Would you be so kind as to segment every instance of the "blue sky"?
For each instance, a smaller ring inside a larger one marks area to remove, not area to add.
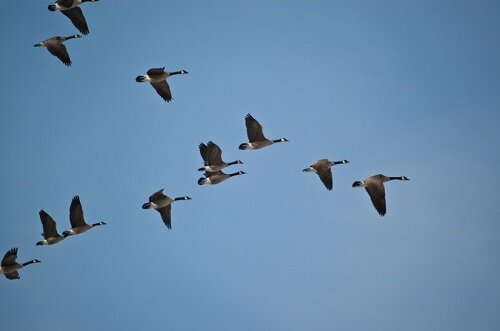
[[[32,45],[55,35],[71,35],[78,32],[64,15],[47,11],[48,2],[5,2],[0,13],[0,40],[2,47],[0,94],[0,169],[1,193],[0,254],[19,246],[18,261],[39,258],[43,263],[24,268],[19,281],[0,280],[2,325],[7,329],[78,330],[100,329],[111,330],[163,329],[182,330],[483,330],[500,329],[500,261],[500,233],[498,196],[500,151],[500,4],[496,1],[190,1],[103,1],[81,5],[90,29],[90,35],[65,43],[74,65],[66,67],[46,51]],[[105,220],[108,224],[49,247],[35,246],[42,230],[37,211],[44,209],[55,219],[60,233],[69,227],[69,206],[73,196],[79,194],[88,223]],[[227,161],[240,159],[245,163],[229,169],[248,172],[214,187],[197,185],[201,163],[197,145],[211,140],[219,144]],[[387,216],[379,217],[364,190],[351,188],[352,182],[377,173],[409,177],[411,181],[386,183]],[[170,71],[185,69],[190,74],[169,78],[174,100],[165,104],[150,86],[133,81],[151,67],[163,66]],[[268,138],[289,138],[289,142],[257,151],[239,151],[238,145],[247,140],[243,118],[248,112],[260,121]],[[156,211],[140,209],[150,194],[163,187],[169,196],[190,196],[193,200],[176,202],[172,208],[172,231],[167,230]],[[315,175],[300,171],[318,159],[349,160],[350,164],[334,167],[334,190],[329,193]]]

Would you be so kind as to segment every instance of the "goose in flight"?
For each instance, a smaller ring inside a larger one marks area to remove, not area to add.
[[[187,196],[174,198],[169,197],[163,194],[164,188],[152,194],[149,198],[149,202],[143,204],[142,207],[144,209],[154,209],[159,212],[164,223],[168,229],[171,229],[171,205],[174,201],[185,200],[191,200],[191,198]]]
[[[34,47],[46,47],[49,52],[56,57],[63,63],[67,66],[70,66],[72,62],[66,49],[63,43],[70,39],[77,38],[81,38],[81,36],[77,34],[70,36],[66,37],[56,36],[45,40],[41,42],[34,45]]]
[[[188,74],[187,70],[183,70],[172,72],[165,71],[165,67],[160,68],[155,68],[149,69],[145,75],[141,75],[136,77],[136,82],[149,82],[164,101],[169,102],[173,100],[169,85],[167,82],[167,78],[174,75],[181,74]]]
[[[260,149],[272,145],[273,143],[284,142],[289,141],[285,138],[273,140],[268,139],[264,136],[262,127],[260,123],[256,120],[248,113],[245,118],[245,121],[249,143],[244,143],[240,144],[239,149],[242,150],[251,150]]]
[[[303,169],[304,172],[315,172],[328,190],[332,190],[333,186],[333,182],[331,169],[334,165],[350,163],[346,160],[338,161],[331,161],[327,159],[321,159],[310,165],[308,168]]]
[[[383,216],[386,214],[386,207],[385,192],[384,183],[388,181],[395,180],[407,181],[409,180],[406,176],[390,177],[381,174],[377,174],[364,179],[360,181],[355,181],[352,185],[352,187],[365,187],[366,190],[375,208],[380,215]]]
[[[20,278],[19,274],[17,270],[18,270],[30,264],[35,263],[40,263],[41,261],[34,259],[21,264],[16,261],[18,248],[12,248],[5,254],[1,262],[0,270],[0,274],[3,274],[7,278],[11,280]]]
[[[73,24],[82,34],[87,35],[89,32],[88,26],[86,20],[80,7],[79,7],[81,3],[88,2],[96,2],[100,0],[56,0],[54,5],[49,5],[48,8],[49,11],[61,11],[61,13],[69,18]]]

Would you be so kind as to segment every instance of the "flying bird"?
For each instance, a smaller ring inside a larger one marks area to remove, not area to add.
[[[21,264],[16,261],[18,248],[12,248],[5,254],[2,260],[0,268],[0,274],[4,274],[5,277],[11,280],[20,278],[19,274],[17,270],[18,270],[30,264],[35,263],[40,263],[41,261],[34,259],[27,262]]]
[[[161,68],[155,68],[149,69],[145,75],[137,76],[136,78],[136,82],[149,82],[157,92],[163,99],[164,101],[169,102],[173,100],[169,85],[167,82],[167,78],[174,75],[181,74],[188,74],[187,70],[183,70],[172,72],[164,71],[165,67]]]
[[[92,224],[87,224],[84,219],[83,211],[81,203],[78,195],[73,197],[70,207],[70,217],[71,229],[63,232],[63,235],[66,237],[71,235],[80,234],[85,232],[96,226],[105,225],[107,224],[102,221]]]
[[[246,174],[246,173],[242,171],[234,172],[236,173],[226,174],[220,170],[218,171],[212,172],[206,171],[204,175],[206,176],[204,177],[199,178],[198,183],[200,185],[207,185],[205,184],[211,185],[218,184],[228,179],[229,178],[234,176]]]
[[[258,121],[253,118],[250,114],[247,114],[245,118],[245,122],[247,130],[247,135],[250,143],[244,143],[240,144],[239,149],[242,150],[251,150],[260,149],[272,145],[273,143],[284,142],[289,141],[285,138],[273,140],[268,139],[264,136],[262,127]]]
[[[150,209],[152,208],[157,210],[160,214],[164,223],[168,229],[171,229],[171,205],[174,201],[183,200],[191,200],[191,198],[187,196],[174,198],[169,197],[163,194],[164,188],[152,194],[149,198],[149,202],[143,204],[142,207],[144,209]]]
[[[310,165],[308,168],[303,169],[304,172],[315,172],[328,190],[332,190],[333,186],[333,182],[331,169],[334,165],[350,163],[346,160],[338,161],[331,161],[327,159],[321,159]]]
[[[198,171],[206,171],[213,172],[221,170],[231,165],[238,164],[243,164],[242,160],[238,160],[228,163],[222,160],[222,151],[219,146],[211,141],[210,140],[206,146],[203,142],[199,144],[199,148],[200,154],[204,162],[204,167],[198,169]]]
[[[100,0],[56,0],[54,5],[49,5],[48,8],[49,11],[59,11],[70,19],[73,24],[82,34],[87,35],[89,32],[88,26],[82,11],[80,5],[85,2],[96,2]]]
[[[41,222],[43,227],[43,231],[42,235],[45,239],[36,243],[36,245],[40,245],[43,246],[56,244],[66,238],[59,234],[56,227],[56,223],[49,214],[44,211],[45,210],[40,210],[39,214]]]
[[[410,180],[405,176],[393,177],[389,177],[381,174],[377,174],[360,181],[355,181],[352,185],[352,187],[365,187],[366,190],[375,208],[380,215],[383,216],[386,214],[386,206],[385,193],[384,182],[392,180],[399,180],[406,181]]]
[[[72,62],[66,49],[63,43],[70,39],[77,38],[81,38],[81,36],[77,34],[70,36],[66,37],[56,36],[45,40],[39,43],[34,45],[34,47],[46,47],[49,52],[63,62],[66,66],[70,66]]]

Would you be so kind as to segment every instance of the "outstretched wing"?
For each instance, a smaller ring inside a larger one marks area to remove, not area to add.
[[[14,271],[7,273],[4,274],[6,278],[10,279],[11,280],[16,279],[20,279],[19,273],[18,273],[17,270]]]
[[[39,214],[41,222],[43,226],[43,235],[45,239],[52,238],[50,237],[55,237],[58,235],[56,227],[56,223],[49,214],[44,211],[45,210],[40,210]]]
[[[220,164],[223,162],[221,156],[222,152],[219,146],[211,141],[209,141],[207,146],[208,148],[208,154],[207,158],[210,165],[215,164]]]
[[[152,82],[150,83],[157,92],[162,98],[164,101],[169,102],[173,99],[171,93],[170,88],[166,80],[161,80],[163,81],[156,82]]]
[[[83,210],[81,204],[80,200],[78,195],[72,199],[72,201],[70,207],[70,221],[72,228],[78,227],[86,225],[84,218]]]
[[[200,154],[206,166],[207,164],[208,166],[207,157],[208,147],[204,143],[200,143],[199,146],[199,148]]]
[[[247,134],[249,141],[249,142],[253,142],[262,141],[266,140],[265,136],[264,136],[262,127],[258,121],[253,118],[250,114],[247,114],[245,118],[245,122],[247,130]]]
[[[166,225],[168,229],[171,229],[171,204],[168,205],[162,208],[156,209],[160,214],[165,225]]]
[[[82,11],[80,7],[79,8],[78,6],[73,8],[65,10],[61,10],[62,14],[63,14],[69,18],[73,24],[82,34],[87,35],[89,32],[88,26]]]
[[[12,248],[5,254],[3,260],[2,258],[1,266],[7,266],[12,265],[16,263],[17,253],[18,248]]]
[[[66,66],[70,66],[71,64],[72,63],[66,48],[62,43],[48,43],[46,47],[51,54],[55,56],[63,62]]]
[[[385,191],[384,186],[385,185],[382,184],[378,185],[374,185],[366,186],[365,188],[369,195],[373,205],[380,215],[383,216],[386,214],[386,208]]]

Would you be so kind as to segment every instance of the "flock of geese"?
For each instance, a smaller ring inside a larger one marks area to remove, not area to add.
[[[43,246],[56,244],[68,237],[83,233],[97,226],[106,225],[103,221],[91,224],[85,222],[83,211],[79,196],[74,196],[70,205],[70,220],[71,228],[59,234],[54,220],[45,210],[40,210],[39,214],[43,229],[44,240],[37,242],[36,245]],[[203,164],[199,171],[204,171],[204,177],[199,178],[198,185],[212,185],[219,184],[232,177],[245,174],[244,170],[226,174],[222,170],[232,165],[243,164],[241,160],[226,162],[222,160],[222,151],[218,145],[211,141],[206,144],[202,142],[198,145]],[[409,181],[406,176],[389,177],[381,174],[377,174],[353,183],[351,187],[364,187],[368,194],[377,212],[383,217],[386,213],[386,204],[384,183],[393,180]],[[247,114],[245,119],[248,141],[239,145],[239,150],[255,150],[264,148],[277,143],[288,142],[287,138],[269,139],[265,137],[261,124],[251,115]],[[82,34],[87,35],[90,31],[80,6],[83,2],[96,2],[100,0],[56,0],[54,5],[47,6],[50,11],[59,11],[70,19],[73,24]],[[186,70],[167,72],[164,67],[149,69],[145,75],[136,76],[136,82],[149,82],[163,100],[167,102],[172,101],[172,95],[166,78],[174,75],[187,74]],[[171,230],[171,206],[173,202],[181,200],[192,200],[187,196],[173,198],[163,194],[164,188],[150,195],[149,201],[142,205],[142,209],[154,209],[159,212],[163,221],[167,228]],[[331,168],[337,165],[350,163],[348,160],[334,161],[326,159],[320,159],[303,170],[303,172],[312,172],[317,174],[328,191],[333,189],[333,181]],[[69,39],[82,38],[77,34],[67,37],[55,36],[34,45],[36,47],[45,47],[65,65],[71,66],[71,59],[63,43]],[[18,249],[13,247],[5,255],[1,262],[0,273],[9,279],[20,279],[18,270],[28,265],[42,262],[36,259],[21,263],[16,262]]]

